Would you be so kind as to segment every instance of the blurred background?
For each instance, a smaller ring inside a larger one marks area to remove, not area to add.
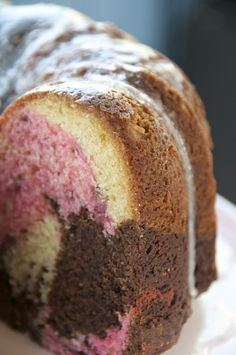
[[[61,4],[73,7],[98,20],[113,22],[134,35],[143,42],[166,54],[183,68],[196,86],[205,104],[212,131],[215,146],[214,150],[215,172],[218,184],[218,191],[223,195],[236,203],[236,188],[235,184],[236,176],[236,45],[236,0],[230,0],[104,0],[75,0],[55,1],[51,0],[46,2]],[[26,1],[14,0],[12,4],[32,4],[38,1]]]

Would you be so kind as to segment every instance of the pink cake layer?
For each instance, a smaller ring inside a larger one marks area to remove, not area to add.
[[[105,331],[107,335],[105,339],[102,339],[94,335],[89,335],[86,340],[87,346],[83,342],[83,337],[76,339],[71,339],[69,340],[56,334],[51,327],[52,326],[47,325],[44,329],[42,340],[42,344],[54,354],[61,355],[75,355],[79,353],[79,352],[83,352],[89,355],[121,355],[123,351],[126,347],[128,339],[128,330],[131,316],[129,312],[124,315],[119,317],[119,319],[121,326],[120,328],[109,328]]]
[[[49,214],[54,212],[51,207],[50,198],[58,203],[60,215],[65,219],[72,213],[78,214],[82,206],[86,207],[97,222],[102,223],[106,231],[112,235],[114,231],[111,217],[107,215],[106,204],[96,190],[96,181],[91,161],[86,156],[75,138],[66,132],[58,125],[50,123],[47,118],[34,110],[26,108],[8,118],[0,128],[1,137],[0,150],[0,244],[4,241],[5,235],[17,237],[31,224]]]

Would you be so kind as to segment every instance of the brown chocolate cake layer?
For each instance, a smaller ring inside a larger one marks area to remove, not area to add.
[[[207,290],[212,281],[216,280],[217,276],[216,264],[215,257],[215,246],[214,242],[215,238],[209,238],[209,240],[200,240],[197,242],[196,251],[196,267],[195,274],[196,282],[196,286],[199,291],[199,292],[203,292]]]
[[[73,221],[69,227],[63,238],[63,246],[57,264],[57,275],[52,287],[49,300],[52,308],[51,322],[62,336],[72,336],[73,330],[79,330],[82,334],[95,333],[99,335],[111,326],[119,327],[117,312],[124,313],[132,306],[140,317],[140,323],[144,319],[147,330],[153,326],[161,326],[163,339],[167,339],[174,322],[174,328],[178,329],[185,320],[189,311],[189,304],[185,302],[188,289],[186,285],[187,273],[187,258],[185,237],[176,236],[159,235],[157,231],[137,225],[137,223],[130,221],[120,226],[115,237],[105,236],[101,227],[87,216],[86,210],[77,217],[72,217]],[[176,316],[176,309],[182,310],[182,319]],[[158,296],[153,300],[149,295],[149,290]]]
[[[37,317],[40,305],[34,304],[36,303],[29,299],[26,294],[22,294],[18,296],[14,296],[12,292],[12,288],[9,282],[9,277],[4,268],[1,261],[0,270],[0,319],[7,323],[10,326],[22,332],[30,332],[31,337],[40,342],[40,334],[37,328],[33,327],[32,320]]]
[[[86,335],[92,333],[102,338],[106,338],[106,329],[112,326],[119,328],[120,324],[117,314],[122,314],[133,308],[134,317],[129,333],[129,344],[125,353],[130,354],[142,354],[145,348],[160,347],[160,353],[169,346],[170,333],[176,339],[182,326],[189,314],[190,310],[187,281],[188,274],[187,269],[186,237],[162,235],[153,229],[140,225],[132,221],[124,223],[118,230],[115,237],[104,234],[103,228],[90,218],[86,210],[82,210],[80,216],[71,216],[69,224],[65,224],[62,242],[62,248],[57,261],[57,275],[53,283],[49,298],[49,305],[51,309],[49,321],[61,336],[71,338],[78,332]],[[3,269],[1,271],[0,286],[2,290],[0,298],[0,317],[8,323],[22,331],[27,330],[37,315],[37,305],[24,296],[12,297],[11,287]],[[40,339],[39,328],[31,326],[30,331],[32,336]]]
[[[56,265],[57,273],[56,277],[52,285],[52,289],[49,298],[49,302],[52,306],[52,321],[53,325],[59,332],[62,336],[71,336],[76,330],[84,334],[94,333],[99,335],[107,328],[111,326],[119,327],[119,322],[117,312],[123,313],[129,309],[131,304],[134,304],[136,296],[137,284],[136,276],[137,272],[135,269],[138,250],[138,243],[137,232],[132,224],[121,226],[114,237],[108,235],[104,235],[103,227],[89,218],[86,211],[82,210],[80,215],[71,217],[71,222],[67,227],[62,240],[62,248]],[[73,332],[69,335],[68,327]]]

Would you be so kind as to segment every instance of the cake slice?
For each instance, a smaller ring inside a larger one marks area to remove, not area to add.
[[[0,94],[5,109],[0,119],[0,287],[0,318],[16,329],[29,332],[36,341],[54,354],[63,355],[149,355],[161,353],[176,343],[182,328],[191,311],[191,298],[207,289],[216,276],[215,259],[215,215],[214,211],[215,183],[212,171],[211,139],[203,105],[191,84],[179,68],[164,56],[141,44],[128,35],[110,25],[96,23],[72,11],[52,6],[39,5],[20,8],[8,7],[0,14],[1,32],[10,43],[0,42],[1,55],[5,58],[2,74],[5,83]],[[15,63],[12,67],[6,64],[8,56]],[[63,18],[63,26],[57,25]]]
[[[2,270],[3,278],[1,288],[7,291],[2,295],[6,320],[18,327],[29,329],[41,343],[56,353],[76,353],[121,354],[123,350],[133,354],[148,348],[161,351],[170,345],[170,333],[174,332],[171,339],[174,343],[182,325],[189,313],[187,226],[188,197],[181,157],[172,135],[158,118],[157,112],[144,106],[131,95],[117,93],[104,84],[75,81],[75,83],[64,83],[44,87],[24,96],[6,110],[1,122],[0,177],[1,196],[0,213],[1,218]]]

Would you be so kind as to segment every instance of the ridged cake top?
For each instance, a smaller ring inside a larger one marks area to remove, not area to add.
[[[3,78],[0,90],[0,97],[3,104],[9,94],[14,98],[46,80],[50,81],[70,75],[76,76],[76,70],[85,70],[89,66],[92,72],[96,66],[96,72],[102,74],[105,68],[109,74],[112,65],[112,72],[134,72],[149,71],[166,81],[185,97],[191,105],[198,99],[193,88],[179,68],[167,58],[150,48],[137,42],[134,38],[112,25],[104,23],[97,23],[73,10],[53,5],[35,5],[30,7],[26,6],[18,7],[16,11],[12,11],[11,7],[7,7],[1,10],[0,19],[1,24],[0,33],[0,74]]]

